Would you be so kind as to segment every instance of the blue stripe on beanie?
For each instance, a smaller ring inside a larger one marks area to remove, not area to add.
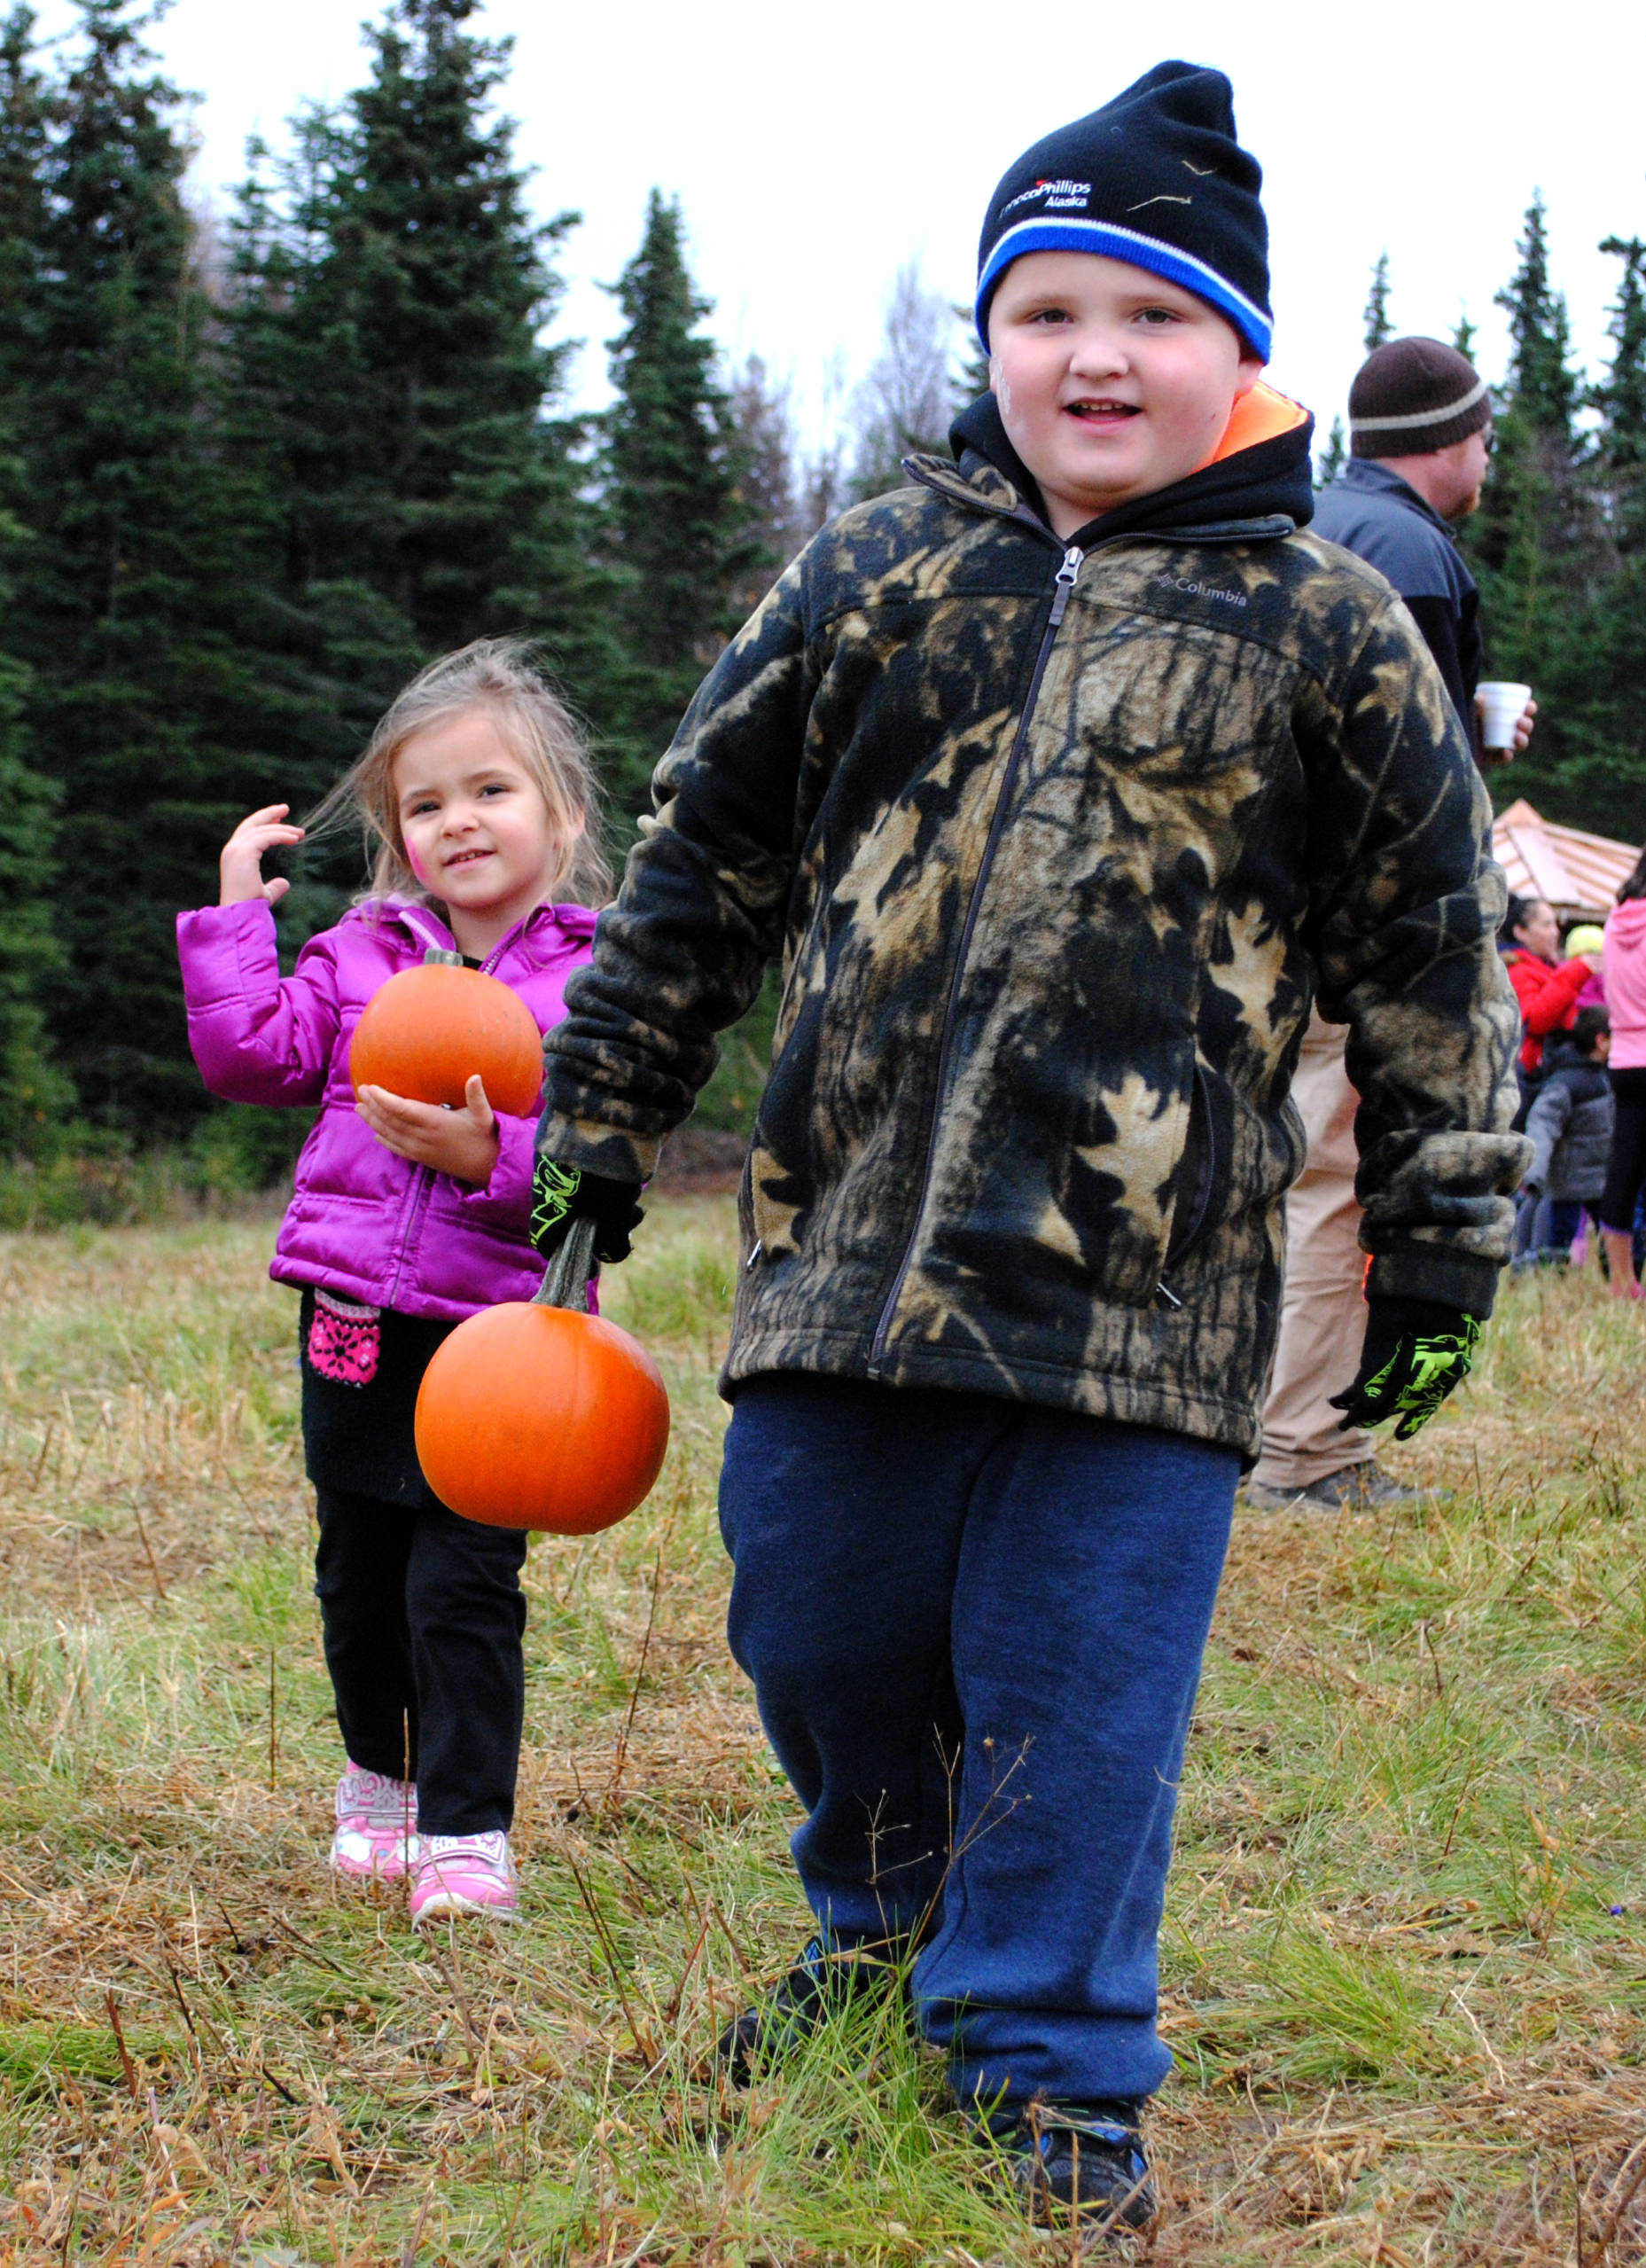
[[[1264,363],[1269,361],[1272,348],[1273,319],[1204,262],[1159,240],[1097,220],[1026,221],[1008,231],[991,253],[978,285],[978,306],[986,309],[996,281],[1013,260],[1028,253],[1045,250],[1085,252],[1127,262],[1198,295],[1222,313]],[[988,349],[986,330],[979,322],[979,338],[986,355]]]
[[[1236,141],[1230,83],[1222,73],[1176,60],[1158,65],[1100,109],[1041,139],[1010,167],[992,198],[979,241],[976,320],[986,353],[989,305],[1001,276],[1013,259],[1038,250],[1079,250],[1125,260],[1194,293],[1219,309],[1259,358],[1268,361],[1272,345],[1267,224],[1260,200],[1261,168]],[[1148,234],[1134,223],[1146,212]]]

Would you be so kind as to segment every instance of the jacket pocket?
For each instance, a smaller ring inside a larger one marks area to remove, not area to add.
[[[754,1226],[752,1193],[753,1151],[752,1146],[745,1157],[737,1193],[737,1206],[739,1232],[740,1251],[744,1270],[752,1269],[760,1255],[760,1241]]]
[[[748,1265],[757,1252],[762,1263],[793,1255],[800,1248],[799,1223],[804,1208],[800,1183],[761,1142],[758,1131],[746,1164]]]
[[[1194,1067],[1184,1152],[1175,1176],[1172,1225],[1161,1265],[1163,1274],[1198,1242],[1213,1220],[1221,1152],[1212,1108],[1208,1075],[1197,1060]]]

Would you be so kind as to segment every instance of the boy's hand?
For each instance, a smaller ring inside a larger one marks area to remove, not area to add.
[[[220,855],[220,906],[261,898],[272,905],[277,903],[291,887],[288,880],[280,876],[263,881],[261,872],[261,857],[272,849],[294,845],[304,839],[304,829],[284,823],[290,807],[284,803],[255,810],[238,825]]]
[[[480,1187],[491,1178],[500,1146],[495,1118],[479,1075],[466,1083],[464,1106],[456,1109],[395,1096],[379,1086],[365,1085],[358,1091],[355,1107],[375,1138],[398,1156]]]
[[[644,1218],[639,1185],[610,1179],[539,1156],[534,1176],[534,1202],[531,1228],[532,1240],[541,1256],[550,1261],[563,1243],[573,1217],[589,1217],[596,1223],[595,1258],[611,1265],[629,1256],[631,1232]]]
[[[1441,1303],[1376,1295],[1368,1301],[1368,1318],[1360,1370],[1352,1386],[1330,1400],[1345,1412],[1339,1429],[1373,1426],[1391,1418],[1398,1419],[1395,1438],[1404,1441],[1417,1433],[1468,1374],[1481,1328],[1476,1319]]]

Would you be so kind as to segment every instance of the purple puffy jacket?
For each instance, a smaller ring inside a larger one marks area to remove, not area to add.
[[[421,964],[427,945],[455,950],[450,932],[428,906],[393,897],[377,910],[356,909],[302,947],[293,976],[280,978],[273,910],[261,899],[180,914],[177,926],[191,1050],[208,1089],[230,1101],[322,1107],[296,1166],[295,1194],[280,1229],[270,1273],[279,1281],[324,1286],[343,1296],[412,1315],[459,1320],[499,1302],[530,1298],[543,1273],[528,1240],[534,1120],[497,1114],[501,1149],[489,1183],[483,1190],[402,1159],[376,1140],[356,1112],[347,1065],[352,1031],[367,1000],[395,973]],[[542,905],[503,941],[483,965],[524,999],[543,1031],[563,1020],[565,983],[589,958],[597,914],[578,905]]]

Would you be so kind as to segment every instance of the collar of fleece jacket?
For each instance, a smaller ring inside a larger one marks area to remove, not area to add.
[[[1070,540],[1084,548],[1134,530],[1183,536],[1237,522],[1253,536],[1287,534],[1307,524],[1314,513],[1312,458],[1313,419],[1305,409],[1261,381],[1237,403],[1221,445],[1212,461],[1179,482],[1124,504],[1086,525]],[[1009,438],[992,392],[973,402],[951,426],[948,442],[963,477],[975,481],[985,466],[1003,476],[1025,504],[1042,521],[1046,515],[1038,486]],[[941,463],[941,459],[917,459],[924,472]]]

